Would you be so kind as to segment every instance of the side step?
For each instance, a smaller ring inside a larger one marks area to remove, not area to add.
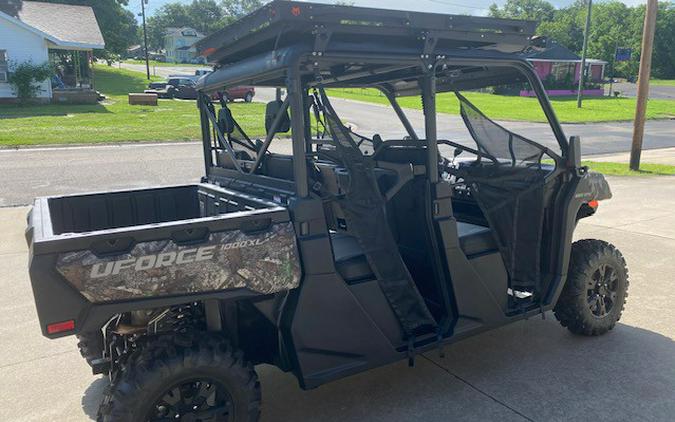
[[[532,298],[533,294],[532,292],[516,290],[509,288],[507,290],[507,294],[510,296],[514,297],[516,299],[523,300]]]

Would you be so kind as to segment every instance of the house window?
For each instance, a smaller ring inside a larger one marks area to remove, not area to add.
[[[8,62],[6,50],[0,50],[0,82],[7,82],[8,76]]]
[[[554,63],[552,67],[552,72],[551,72],[554,77],[556,81],[563,81],[567,79],[572,79],[573,81],[574,75],[575,63],[560,62],[558,63]]]

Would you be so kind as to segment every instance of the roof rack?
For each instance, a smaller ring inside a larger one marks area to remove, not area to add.
[[[391,46],[418,46],[421,54],[432,54],[436,48],[490,49],[510,53],[522,51],[528,44],[536,28],[536,21],[529,21],[420,12],[416,12],[279,0],[275,0],[261,8],[198,42],[195,47],[209,62],[225,65],[280,48],[297,44],[309,44],[313,52],[318,55],[330,47],[331,41],[358,42],[366,40]]]

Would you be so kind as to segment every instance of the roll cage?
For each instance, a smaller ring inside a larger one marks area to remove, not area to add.
[[[339,231],[346,218],[365,254],[409,339],[422,326],[433,326],[440,315],[429,316],[413,285],[404,295],[395,289],[411,284],[411,277],[403,266],[382,265],[386,252],[394,253],[396,246],[385,227],[387,215],[381,212],[392,197],[409,182],[424,174],[430,207],[448,207],[451,186],[438,187],[441,176],[439,144],[469,151],[496,164],[475,172],[457,171],[456,175],[473,183],[472,191],[481,190],[480,223],[491,227],[513,287],[536,293],[538,309],[551,298],[551,286],[558,286],[563,275],[568,249],[558,226],[566,224],[564,207],[556,211],[554,203],[565,200],[566,192],[555,192],[563,174],[577,166],[564,135],[542,85],[532,67],[516,53],[529,46],[531,23],[526,22],[385,11],[387,18],[376,22],[350,19],[362,12],[376,14],[381,10],[277,1],[197,44],[199,49],[212,60],[218,61],[218,69],[198,81],[206,176],[204,181],[260,194],[295,210],[296,228],[301,238],[313,232],[300,210],[327,194],[322,184],[336,185],[328,194],[340,209],[341,219],[328,209],[325,222],[330,230]],[[509,131],[484,116],[460,94],[461,114],[477,146],[474,150],[449,140],[438,140],[436,116],[436,94],[469,90],[508,83],[530,83],[556,139],[559,153]],[[347,87],[376,88],[385,95],[410,139],[372,143],[374,156],[363,157],[354,138],[364,139],[346,129],[330,106],[325,89]],[[219,123],[220,114],[230,115],[224,102],[221,113],[216,113],[209,93],[240,84],[287,89],[264,141],[253,143],[246,139],[252,154],[238,154],[229,134],[238,127],[235,121]],[[311,121],[316,99],[312,94],[316,88],[328,112],[324,117],[331,117],[330,140],[312,138]],[[397,101],[398,96],[421,95],[424,115],[424,133],[417,133]],[[268,151],[286,111],[290,111],[291,156],[279,156]],[[418,157],[399,164],[376,159],[379,150],[400,147]],[[338,156],[330,181],[317,179],[316,172],[332,158],[322,147],[329,143]],[[396,173],[399,182],[385,189],[370,189],[380,180],[373,174],[390,170]],[[552,161],[543,172],[518,173],[517,163],[533,159],[541,171],[544,154]],[[418,316],[415,323],[405,324],[409,313],[395,310],[407,306]],[[457,280],[476,276],[460,275],[463,265],[450,270]],[[503,145],[479,142],[494,136],[503,140]],[[559,234],[543,239],[544,225]],[[343,189],[358,179],[358,193]],[[438,218],[447,210],[433,208],[430,213]],[[549,219],[547,223],[529,224],[530,218]],[[251,28],[256,19],[264,19],[265,25]],[[459,32],[454,23],[465,20]],[[495,157],[493,151],[502,151],[505,156]],[[440,264],[434,264],[438,271],[445,271]],[[440,295],[450,301],[448,292]],[[465,260],[460,254],[452,259]],[[439,272],[438,280],[447,277]]]
[[[494,85],[500,81],[527,81],[537,94],[538,101],[546,117],[560,148],[560,154],[548,149],[548,154],[558,167],[564,168],[568,145],[566,138],[549,103],[541,82],[527,62],[514,57],[486,58],[467,57],[456,54],[437,55],[432,64],[419,57],[395,55],[367,55],[323,52],[320,58],[311,52],[298,49],[287,59],[288,63],[272,74],[268,72],[258,75],[249,74],[245,80],[235,76],[230,78],[228,73],[234,73],[234,69],[224,68],[222,73],[216,72],[200,80],[200,107],[212,113],[203,112],[203,127],[215,124],[216,118],[207,93],[220,87],[244,82],[261,86],[282,87],[287,90],[287,96],[282,104],[283,110],[278,117],[288,109],[291,115],[291,137],[293,145],[293,160],[297,163],[304,163],[308,152],[312,151],[312,139],[307,132],[310,116],[308,112],[307,96],[310,90],[319,86],[327,88],[365,87],[376,88],[383,93],[412,141],[420,139],[397,100],[399,96],[420,94],[423,98],[423,109],[425,117],[424,141],[428,147],[427,166],[431,180],[435,179],[439,156],[437,144],[435,98],[437,93],[477,88],[488,85]],[[213,170],[212,150],[224,149],[233,154],[224,138],[217,131],[209,133],[203,132],[207,174]],[[259,172],[259,166],[273,139],[281,119],[277,119],[268,133],[257,154],[257,160],[246,169],[251,176]],[[293,189],[298,196],[305,197],[309,193],[307,171],[304,165],[294,165]],[[482,74],[462,80],[450,81],[452,75],[466,70]],[[353,63],[367,66],[367,70],[338,72],[335,67],[346,67]],[[235,167],[242,172],[240,160],[234,159]],[[512,71],[508,78],[504,74],[505,68]],[[516,78],[516,72],[522,74],[522,78]],[[502,73],[499,78],[495,77],[496,72]],[[493,70],[490,66],[496,66],[498,71]]]
[[[439,155],[437,142],[435,95],[442,92],[476,89],[501,83],[528,82],[533,89],[560,148],[560,154],[548,151],[557,168],[564,168],[568,152],[568,143],[547,98],[541,83],[530,64],[517,54],[532,43],[535,22],[387,10],[277,0],[199,42],[196,47],[209,61],[217,63],[217,70],[201,78],[197,85],[200,95],[206,175],[223,172],[216,165],[215,152],[225,150],[230,155],[236,171],[247,180],[253,177],[306,198],[310,191],[306,153],[312,152],[308,93],[319,85],[326,88],[361,87],[376,88],[384,94],[411,139],[420,139],[396,100],[399,96],[422,95],[425,119],[424,140],[427,146],[427,167],[430,181],[437,180]],[[217,119],[207,94],[238,84],[285,88],[288,93],[282,108],[290,110],[293,170],[292,180],[278,181],[266,180],[259,167],[274,137],[276,128],[268,132],[253,163],[244,164],[228,146],[223,137],[209,128]]]

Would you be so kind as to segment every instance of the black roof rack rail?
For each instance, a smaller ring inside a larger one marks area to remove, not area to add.
[[[420,46],[420,54],[432,54],[435,47],[492,49],[508,53],[522,51],[529,43],[538,23],[532,21],[382,9],[281,0],[274,0],[265,6],[201,40],[195,45],[200,55],[206,56],[209,62],[223,65],[294,44],[309,44],[315,54],[320,55],[333,39],[352,41],[368,40],[393,45],[401,43],[408,46],[415,44]]]

